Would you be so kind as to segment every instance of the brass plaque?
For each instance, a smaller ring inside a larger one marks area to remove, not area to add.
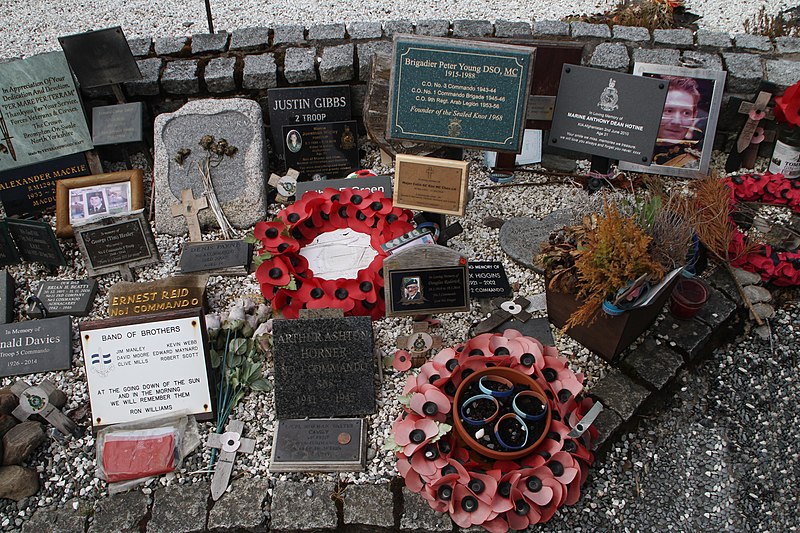
[[[448,215],[465,216],[469,167],[469,162],[398,154],[396,160],[394,186],[394,206]]]

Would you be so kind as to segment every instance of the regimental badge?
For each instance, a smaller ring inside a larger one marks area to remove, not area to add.
[[[613,78],[609,78],[609,86],[605,88],[602,93],[598,105],[603,111],[609,112],[618,109],[618,102],[619,98],[617,89],[615,87],[616,82]]]
[[[355,141],[354,136],[349,126],[345,126],[341,139],[341,148],[345,150],[352,150],[355,146]]]
[[[452,118],[448,125],[448,132],[449,136],[454,137],[459,137],[461,134],[461,120],[456,118]]]
[[[114,368],[112,362],[112,357],[110,353],[108,354],[91,354],[91,365],[92,371],[105,378]]]

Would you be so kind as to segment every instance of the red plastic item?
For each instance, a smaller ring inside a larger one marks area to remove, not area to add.
[[[171,428],[136,430],[115,432],[106,436],[102,456],[103,469],[106,479],[110,483],[152,476],[170,472],[175,469],[175,449],[177,438],[176,432]]]

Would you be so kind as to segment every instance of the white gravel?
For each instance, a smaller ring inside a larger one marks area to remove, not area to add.
[[[303,24],[307,26],[322,23],[388,20],[462,19],[517,20],[555,20],[574,15],[603,12],[616,5],[618,0],[534,0],[440,0],[428,3],[400,2],[393,0],[274,0],[267,2],[256,0],[211,1],[215,31],[231,31],[240,28],[281,24]],[[208,32],[204,2],[176,0],[64,0],[57,2],[11,0],[0,5],[0,58],[23,57],[59,48],[57,37],[91,30],[120,25],[128,38],[189,35]],[[743,32],[743,21],[755,14],[763,4],[770,15],[794,5],[788,0],[763,0],[737,3],[726,0],[686,0],[688,10],[703,17],[698,23],[701,28],[734,34]]]

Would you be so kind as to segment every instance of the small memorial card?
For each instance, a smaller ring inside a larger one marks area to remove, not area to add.
[[[211,272],[221,275],[245,275],[249,273],[252,257],[252,245],[242,240],[222,240],[218,241],[188,242],[184,244],[178,267],[180,273]]]
[[[483,298],[508,297],[512,295],[512,290],[502,263],[498,262],[469,262],[469,287],[470,297],[478,299]]]
[[[85,322],[80,325],[83,354],[92,412],[92,421],[95,429],[111,424],[135,421],[165,413],[186,410],[201,420],[212,419],[212,396],[204,317],[200,309],[149,315],[151,316]]]
[[[366,424],[364,419],[338,418],[336,419],[311,419],[305,420],[297,419],[279,420],[276,425],[270,462],[270,472],[312,471],[321,472],[350,471],[364,471],[366,467]]]
[[[0,325],[0,376],[11,376],[58,370],[67,370],[71,368],[72,350],[71,320],[68,316],[48,319],[27,321]]]
[[[88,315],[93,303],[97,290],[97,281],[93,279],[85,280],[67,280],[45,281],[40,284],[33,302],[28,303],[27,315],[34,318],[42,318],[43,316],[54,317],[67,315],[83,317]]]
[[[29,262],[40,262],[52,268],[66,265],[66,260],[62,252],[55,235],[49,223],[42,221],[11,219],[6,219],[7,224],[22,259]]]
[[[309,178],[318,175],[333,179],[342,178],[360,167],[356,121],[344,121],[313,124],[283,126],[283,151],[287,167],[297,170],[301,173],[301,177]]]
[[[469,162],[445,159],[398,154],[396,160],[394,186],[394,206],[449,215],[464,216],[466,208],[468,188]]]
[[[157,247],[149,225],[142,212],[119,217],[107,218],[93,223],[73,227],[78,245],[84,258],[89,275],[94,276],[120,271],[126,278],[132,268],[156,263],[160,260]]]

